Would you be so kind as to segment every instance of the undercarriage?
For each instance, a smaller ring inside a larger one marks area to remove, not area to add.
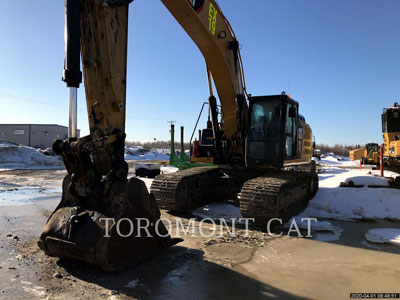
[[[187,211],[211,202],[237,197],[240,201],[240,209],[243,217],[254,218],[256,223],[265,223],[272,218],[289,218],[306,206],[308,201],[313,198],[318,189],[318,178],[317,173],[288,171],[265,171],[241,169],[226,169],[218,167],[199,167],[157,176],[153,182],[150,190],[155,197],[160,208],[173,211]]]

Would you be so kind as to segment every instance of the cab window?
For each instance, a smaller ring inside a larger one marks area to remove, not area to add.
[[[285,142],[285,157],[289,158],[293,158],[296,154],[296,146],[295,148],[296,142],[296,128],[295,124],[297,123],[297,111],[296,107],[294,103],[288,103],[286,109],[286,114],[285,135],[286,135]]]
[[[265,160],[278,157],[279,153],[281,130],[282,110],[280,100],[274,101],[259,101],[253,104],[252,108],[250,124],[249,143],[249,160]]]

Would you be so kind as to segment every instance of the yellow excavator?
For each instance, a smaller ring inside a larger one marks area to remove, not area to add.
[[[128,167],[124,160],[127,48],[128,6],[132,0],[66,0],[66,52],[64,74],[63,78],[70,90],[70,123],[69,138],[65,140],[56,140],[53,145],[54,152],[62,156],[68,173],[63,182],[63,192],[61,202],[49,218],[38,243],[40,248],[49,255],[76,259],[100,266],[103,270],[113,271],[138,263],[175,244],[181,240],[171,238],[161,221],[159,207],[170,210],[188,210],[205,203],[223,198],[238,196],[243,217],[249,217],[262,224],[273,217],[287,218],[305,206],[318,189],[318,180],[312,160],[312,130],[299,113],[299,104],[285,93],[271,96],[251,96],[246,93],[243,71],[238,42],[229,23],[215,0],[160,0],[196,44],[205,58],[209,83],[210,96],[208,100],[211,119],[213,166],[197,167],[159,176],[154,180],[149,194],[144,183],[136,178],[127,179]],[[80,52],[82,57],[90,135],[76,139],[76,92],[83,78],[80,69]],[[214,94],[213,81],[219,97],[219,106]]]
[[[211,117],[206,129],[202,131],[197,155],[190,155],[194,162],[213,162],[217,166],[197,167],[184,170],[174,173],[157,176],[153,182],[150,190],[155,196],[160,208],[175,211],[186,211],[212,201],[239,196],[241,213],[245,217],[255,218],[256,223],[264,223],[274,217],[292,216],[298,207],[302,207],[311,199],[318,189],[318,179],[312,159],[312,130],[299,113],[299,104],[283,91],[280,95],[264,96],[247,95],[238,41],[230,25],[216,1],[199,0],[201,1],[162,1],[200,50],[206,61],[210,95],[208,102]],[[212,80],[219,96],[220,109],[214,95]]]
[[[381,116],[382,118],[382,130],[384,142],[384,148],[383,155],[385,164],[387,164],[392,171],[400,172],[400,107],[396,101],[391,108],[385,108]]]

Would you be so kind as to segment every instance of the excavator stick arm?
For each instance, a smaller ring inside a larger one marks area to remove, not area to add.
[[[181,239],[171,239],[160,218],[160,213],[154,196],[149,194],[144,182],[134,177],[127,181],[128,166],[124,159],[125,123],[128,4],[132,1],[120,0],[66,0],[67,22],[80,14],[80,30],[67,31],[67,50],[69,41],[77,42],[77,35],[80,35],[83,71],[85,82],[86,98],[90,129],[90,135],[78,139],[56,140],[52,146],[56,153],[62,156],[68,173],[63,182],[63,190],[61,202],[49,218],[37,245],[48,255],[75,259],[96,265],[107,271],[115,271],[140,262],[177,243]],[[145,234],[139,232],[139,220],[145,220]],[[63,77],[68,83],[70,73]],[[76,46],[71,55],[76,58]],[[78,70],[75,59],[74,70]]]

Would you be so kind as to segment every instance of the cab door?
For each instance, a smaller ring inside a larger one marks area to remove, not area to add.
[[[285,129],[285,139],[284,156],[286,160],[290,159],[294,159],[297,155],[297,133],[298,111],[298,107],[297,103],[289,101],[286,106]]]

